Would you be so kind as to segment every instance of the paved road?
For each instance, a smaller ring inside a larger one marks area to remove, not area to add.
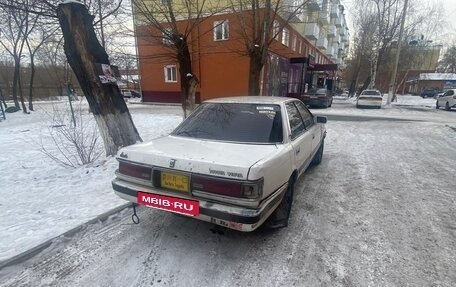
[[[338,121],[328,122],[328,134],[323,161],[320,166],[311,168],[298,180],[290,227],[273,232],[262,230],[251,233],[244,233],[228,230],[211,231],[213,225],[146,208],[138,209],[141,222],[138,226],[131,223],[129,209],[106,222],[89,226],[71,238],[61,239],[45,252],[22,264],[0,270],[0,286],[456,286],[456,184],[454,180],[456,156],[456,131],[447,125],[436,122],[410,122],[375,120],[364,122]]]

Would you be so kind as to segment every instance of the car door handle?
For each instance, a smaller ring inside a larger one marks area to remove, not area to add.
[[[313,134],[312,137],[312,139],[315,139],[315,134]]]
[[[300,153],[300,148],[297,148],[296,151],[296,155]]]

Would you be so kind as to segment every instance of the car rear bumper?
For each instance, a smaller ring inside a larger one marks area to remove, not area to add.
[[[199,215],[191,217],[196,219],[212,223],[233,229],[245,232],[249,232],[258,228],[269,216],[279,204],[287,188],[286,183],[270,196],[262,201],[258,208],[250,208],[212,201],[200,198],[191,198],[199,203]],[[140,192],[166,196],[170,195],[149,187],[129,182],[117,178],[112,181],[112,186],[116,194],[120,197],[130,202],[138,203],[137,193]],[[189,198],[181,197],[188,200]]]
[[[304,99],[301,101],[305,102],[303,103],[309,106],[325,106],[329,101],[329,99],[327,98],[325,99]]]
[[[381,107],[382,103],[382,100],[372,99],[365,100],[363,99],[359,99],[357,102],[357,107],[368,107],[366,108],[373,107]]]

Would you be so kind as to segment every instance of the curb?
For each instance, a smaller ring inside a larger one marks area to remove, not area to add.
[[[132,202],[129,202],[116,207],[106,212],[99,215],[94,218],[71,229],[59,235],[47,240],[44,242],[32,248],[10,258],[2,261],[0,261],[0,270],[6,267],[21,263],[27,260],[32,258],[39,253],[50,246],[54,241],[56,239],[60,237],[70,237],[82,230],[85,226],[90,225],[96,223],[100,221],[103,222],[107,220],[110,216],[115,214],[123,210],[132,206]]]

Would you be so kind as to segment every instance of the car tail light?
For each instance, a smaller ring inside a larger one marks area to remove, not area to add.
[[[455,96],[454,94],[453,99],[456,99],[456,95]]]
[[[133,177],[147,180],[151,180],[151,171],[152,171],[151,167],[144,166],[127,162],[123,161],[119,161],[119,173],[129,176]]]
[[[196,175],[192,175],[192,190],[197,190],[205,192],[235,197],[244,198],[254,199],[260,197],[262,194],[263,184],[263,180],[252,182],[245,182],[233,180],[223,179],[219,179],[211,177],[202,176]]]

